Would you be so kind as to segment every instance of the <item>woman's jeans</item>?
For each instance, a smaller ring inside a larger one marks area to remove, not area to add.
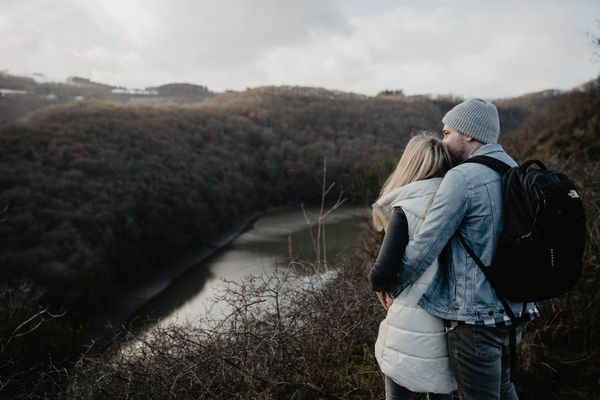
[[[417,397],[418,393],[414,393],[403,387],[394,382],[391,378],[385,376],[385,384],[386,400],[407,400],[412,399]],[[453,395],[449,394],[436,394],[430,393],[427,395],[429,400],[451,400]]]
[[[499,328],[476,325],[461,324],[447,333],[448,348],[451,367],[458,385],[458,391],[461,400],[486,400],[490,399],[499,400],[519,400],[514,386],[510,381],[509,328]],[[517,344],[520,340],[522,331],[521,326],[517,330]]]

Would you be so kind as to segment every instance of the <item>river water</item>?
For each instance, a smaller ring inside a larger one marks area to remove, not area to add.
[[[260,217],[244,232],[229,244],[204,261],[193,267],[174,280],[170,286],[139,309],[135,314],[134,319],[159,319],[161,324],[184,323],[200,323],[204,318],[217,319],[226,312],[226,304],[215,299],[225,285],[225,281],[240,282],[249,275],[259,275],[271,272],[278,268],[286,268],[290,252],[299,259],[314,260],[314,251],[306,220],[300,207],[267,213]],[[334,264],[337,257],[351,250],[352,246],[358,245],[362,234],[368,227],[367,221],[369,217],[368,210],[363,207],[346,206],[336,210],[325,219],[326,250],[328,264]],[[309,215],[318,216],[318,208],[308,208]]]

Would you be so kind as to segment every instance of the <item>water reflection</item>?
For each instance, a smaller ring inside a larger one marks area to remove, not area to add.
[[[258,275],[274,270],[276,262],[287,260],[290,251],[296,256],[310,260],[314,255],[312,241],[303,212],[299,208],[278,211],[267,214],[258,219],[253,226],[228,245],[203,262],[192,268],[180,276],[164,291],[147,303],[135,313],[135,319],[160,318],[166,324],[176,322],[200,322],[202,316],[217,318],[225,313],[225,304],[214,300],[215,296],[223,286],[223,280],[239,282],[247,275]],[[367,226],[367,210],[362,207],[342,207],[327,217],[325,230],[328,260],[332,260],[338,255],[358,243],[361,234]],[[318,215],[318,209],[307,210],[313,215]],[[279,265],[285,269],[285,261]]]

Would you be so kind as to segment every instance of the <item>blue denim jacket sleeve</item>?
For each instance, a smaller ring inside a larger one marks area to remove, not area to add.
[[[455,233],[460,225],[467,210],[469,189],[468,184],[463,174],[459,171],[452,169],[446,175],[440,185],[433,202],[420,229],[407,246],[402,261],[403,265],[400,271],[400,284],[399,293],[417,280],[440,254],[444,247]]]

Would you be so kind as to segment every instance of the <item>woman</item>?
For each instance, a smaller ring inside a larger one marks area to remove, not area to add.
[[[396,293],[397,265],[409,240],[420,227],[445,172],[451,168],[451,157],[441,140],[428,133],[422,133],[411,138],[395,170],[383,186],[380,197],[373,205],[373,220],[375,228],[386,232],[377,260],[370,273],[371,284],[388,314],[381,323],[375,349],[375,355],[385,377],[386,399],[391,400],[409,399],[416,392],[427,392],[429,399],[451,399],[451,393],[455,388],[455,382],[449,367],[444,324],[441,319],[430,314],[418,306],[418,301],[436,275],[439,265],[436,260],[419,279],[400,293]]]

